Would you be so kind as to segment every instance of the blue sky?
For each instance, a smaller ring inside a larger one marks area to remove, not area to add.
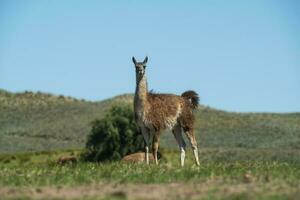
[[[48,92],[56,94],[62,94],[92,100],[100,100],[124,93],[133,93],[135,88],[135,72],[131,59],[132,55],[141,61],[147,54],[149,58],[147,70],[149,89],[161,92],[181,94],[184,90],[193,89],[200,94],[202,104],[229,111],[248,112],[300,112],[300,1],[259,0],[247,1],[173,1],[70,1],[29,1],[1,0],[0,5],[0,88],[15,92],[27,90]]]

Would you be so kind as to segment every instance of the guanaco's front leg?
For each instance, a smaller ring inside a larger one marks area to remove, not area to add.
[[[159,133],[154,133],[153,136],[153,140],[152,144],[153,154],[156,166],[158,163],[158,156],[157,156],[159,144]]]
[[[149,163],[149,153],[150,137],[150,133],[149,129],[148,129],[144,127],[140,130],[142,130],[142,132],[145,142],[145,160],[148,165]]]

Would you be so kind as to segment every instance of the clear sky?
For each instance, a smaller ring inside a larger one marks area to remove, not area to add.
[[[202,104],[229,111],[248,112],[300,112],[300,1],[262,0],[240,1],[236,0],[222,1],[211,0],[203,1],[128,1],[124,0],[106,1],[75,1],[71,0],[57,1],[36,0],[34,1],[0,0],[0,88],[15,92],[27,90],[48,92],[56,94],[62,94],[90,100],[100,100],[124,93],[133,93],[135,88],[135,72],[131,59],[132,55],[141,61],[147,54],[149,58],[147,72],[149,88],[159,92],[182,94],[184,90],[193,89],[200,94]]]

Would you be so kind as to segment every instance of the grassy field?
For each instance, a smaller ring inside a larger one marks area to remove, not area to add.
[[[0,199],[128,199],[245,199],[298,199],[300,192],[300,151],[288,150],[281,151],[273,149],[219,149],[209,148],[200,150],[201,167],[194,165],[190,151],[188,152],[186,165],[183,169],[179,165],[179,153],[172,151],[163,151],[164,158],[158,166],[154,165],[136,164],[119,162],[105,163],[86,163],[79,160],[76,164],[69,164],[63,165],[57,164],[57,159],[62,156],[71,155],[79,157],[81,151],[64,151],[33,153],[11,154],[0,154]]]
[[[287,199],[300,199],[300,113],[277,114],[273,113],[239,113],[222,111],[204,106],[200,106],[196,113],[196,136],[200,149],[200,156],[201,166],[195,166],[190,150],[188,152],[186,166],[182,169],[179,164],[179,154],[173,135],[167,132],[162,134],[161,149],[164,156],[159,165],[132,164],[120,162],[102,163],[90,163],[81,161],[80,156],[90,130],[91,121],[102,118],[112,105],[119,104],[132,103],[132,95],[123,95],[99,102],[93,102],[38,92],[11,93],[0,89],[0,200],[5,199],[92,199],[205,199],[234,200],[245,199],[272,200]],[[78,161],[72,164],[61,165],[56,161],[63,156],[75,156]]]

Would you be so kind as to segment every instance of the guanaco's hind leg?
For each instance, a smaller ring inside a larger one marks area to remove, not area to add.
[[[193,129],[189,129],[191,130],[185,131],[185,132],[191,144],[193,151],[195,159],[196,164],[199,165],[200,165],[198,153],[197,141],[196,141]]]
[[[185,156],[185,149],[186,145],[182,135],[181,126],[178,124],[177,124],[172,131],[179,146],[181,154],[180,158],[181,162],[181,166],[184,166]]]
[[[154,133],[153,136],[152,149],[153,147],[153,154],[156,166],[158,163],[158,159],[157,155],[159,144],[159,133]]]

